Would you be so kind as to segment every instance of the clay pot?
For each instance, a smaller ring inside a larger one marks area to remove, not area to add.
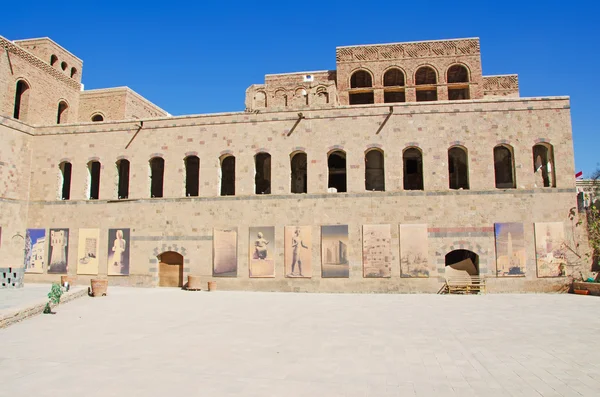
[[[66,275],[62,275],[61,278],[61,286],[64,286],[65,284],[65,282],[68,282],[72,287],[74,284],[74,278],[70,276]]]
[[[588,295],[589,293],[589,291],[587,290],[574,289],[574,293],[577,294],[584,295]]]
[[[209,281],[208,284],[208,291],[216,291],[217,287],[217,285],[216,281]]]
[[[200,290],[201,288],[201,280],[200,276],[188,275],[188,282],[187,289],[190,290]]]
[[[91,295],[95,297],[102,296],[106,296],[107,292],[108,284],[108,280],[104,279],[92,279],[91,282]]]

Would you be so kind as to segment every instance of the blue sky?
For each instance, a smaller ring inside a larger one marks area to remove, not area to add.
[[[485,75],[519,73],[521,96],[545,96],[568,95],[571,99],[576,168],[587,175],[600,166],[600,134],[593,117],[600,112],[595,79],[600,57],[600,5],[594,1],[505,1],[501,2],[467,1],[313,1],[293,2],[277,1],[163,2],[111,1],[14,2],[3,10],[0,35],[12,40],[48,36],[83,60],[83,82],[88,89],[127,85],[174,115],[243,110],[245,89],[251,84],[264,82],[264,74],[329,69],[335,69],[335,46],[471,37],[481,38],[483,70]]]

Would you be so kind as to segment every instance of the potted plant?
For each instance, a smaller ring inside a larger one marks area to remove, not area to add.
[[[48,294],[49,301],[46,305],[43,312],[45,314],[55,314],[55,312],[52,312],[50,304],[51,302],[53,305],[57,305],[60,303],[60,299],[63,293],[63,292],[59,284],[55,283],[53,283],[50,291]]]

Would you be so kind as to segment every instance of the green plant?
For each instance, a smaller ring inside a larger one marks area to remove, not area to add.
[[[57,305],[60,303],[60,299],[63,293],[63,292],[59,284],[55,283],[53,283],[51,287],[51,289],[47,296],[48,296],[49,300],[44,309],[43,313],[48,314],[52,314],[50,303]]]

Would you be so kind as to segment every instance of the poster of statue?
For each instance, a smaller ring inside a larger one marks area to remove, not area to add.
[[[391,229],[390,225],[363,225],[363,277],[368,278],[386,278],[391,277]]]
[[[24,264],[26,273],[43,273],[45,258],[45,247],[46,243],[45,234],[45,229],[26,229],[25,246]]]
[[[426,224],[402,224],[400,227],[400,257],[401,277],[407,277],[426,278],[430,276],[430,268],[428,256],[428,237]]]
[[[524,236],[524,227],[522,223],[495,223],[494,228],[495,232],[496,250],[496,271],[498,277],[521,276],[525,276],[526,266],[526,258]]]
[[[129,275],[130,255],[130,229],[109,229],[108,238],[108,275]]]
[[[545,223],[534,223],[535,235],[536,259],[538,277],[557,277],[566,276],[566,252],[564,246],[564,226],[562,222],[553,222]]]
[[[84,275],[98,275],[99,261],[98,257],[99,249],[99,237],[100,233],[99,229],[79,229],[78,247],[77,266],[77,274]]]
[[[284,234],[285,241],[284,244],[284,255],[285,271],[286,277],[305,278],[312,278],[312,235],[310,226],[286,226]]]
[[[275,257],[276,253],[275,246],[275,227],[249,227],[249,277],[255,278],[266,277],[275,277]]]
[[[332,225],[330,226],[321,226],[321,233],[322,257],[322,278],[349,278],[348,241],[348,225]]]
[[[237,228],[227,229],[215,229],[213,231],[213,276],[230,277],[237,277]]]
[[[68,256],[69,234],[69,229],[61,229],[49,229],[48,268],[48,273],[55,274],[66,274],[68,269]]]

